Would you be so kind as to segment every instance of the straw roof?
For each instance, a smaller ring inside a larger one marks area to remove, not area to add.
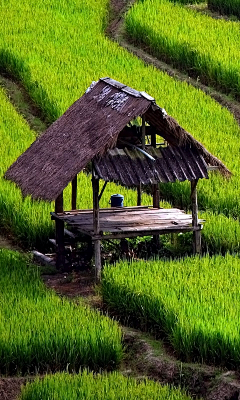
[[[11,166],[5,174],[5,178],[13,181],[20,187],[24,195],[30,194],[34,199],[55,200],[71,180],[96,156],[102,156],[110,149],[115,147],[119,134],[130,121],[144,114],[148,123],[156,128],[159,134],[173,146],[182,146],[186,144],[198,150],[208,164],[218,166],[221,173],[225,175],[230,175],[230,171],[225,167],[223,163],[211,154],[172,118],[166,114],[165,110],[156,105],[155,100],[144,92],[139,92],[109,78],[102,78],[97,83],[93,83],[86,91],[84,95],[79,99],[32,144]]]

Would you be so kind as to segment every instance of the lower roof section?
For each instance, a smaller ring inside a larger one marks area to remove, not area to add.
[[[97,175],[102,179],[106,181],[111,181],[118,182],[127,186],[136,186],[140,184],[152,184],[160,182],[166,183],[167,182],[183,181],[187,180],[191,181],[202,178],[208,178],[208,167],[201,154],[199,154],[196,148],[186,147],[175,147],[171,146],[155,148],[147,146],[145,150],[154,160],[144,154],[136,147],[126,147],[122,149],[116,148],[110,150],[101,158],[94,158],[94,165]]]

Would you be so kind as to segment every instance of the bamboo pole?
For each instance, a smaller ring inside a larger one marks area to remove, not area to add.
[[[145,148],[145,141],[146,127],[146,123],[145,114],[143,114],[142,117],[142,125],[141,129],[142,133],[142,150],[146,149]],[[137,187],[137,206],[141,206],[142,198],[142,187],[141,182]]]
[[[95,174],[95,172],[93,168],[92,174],[92,178],[93,198],[93,227],[94,235],[99,235],[100,228],[99,221],[99,179]],[[101,241],[99,240],[94,240],[94,246],[95,268],[95,277],[96,281],[100,281],[101,277]]]
[[[143,114],[142,117],[142,148],[144,151],[145,147],[145,142],[146,126],[146,121],[145,114]]]
[[[137,187],[137,206],[141,206],[142,193],[141,192],[141,182]]]
[[[154,208],[160,208],[160,197],[159,188],[159,184],[153,184],[152,187],[153,205]],[[159,250],[160,246],[160,239],[159,235],[154,235],[153,237],[153,241],[157,250]],[[151,133],[151,146],[155,148],[156,148],[156,133],[157,132],[153,131]]]
[[[64,222],[56,218],[55,223],[55,233],[57,249],[56,250],[56,269],[60,269],[65,267],[65,256],[64,235]],[[55,213],[62,213],[63,211],[63,191],[57,198],[55,201]]]
[[[193,180],[195,181],[191,181],[191,190],[192,210],[192,225],[194,228],[198,228],[199,226],[199,230],[197,230],[193,231],[193,253],[196,254],[200,254],[201,252],[201,231],[198,222],[198,212],[197,193],[197,186],[198,180]]]

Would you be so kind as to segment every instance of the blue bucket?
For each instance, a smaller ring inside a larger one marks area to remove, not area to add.
[[[115,194],[111,196],[111,201],[110,199],[111,207],[123,207],[124,196],[119,194]]]

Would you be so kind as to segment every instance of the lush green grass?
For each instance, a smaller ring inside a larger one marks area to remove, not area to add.
[[[221,14],[229,15],[232,16],[234,15],[240,18],[240,1],[238,0],[208,0],[208,7],[212,10],[220,13]]]
[[[143,0],[137,2],[135,6],[130,10],[126,17],[126,24],[127,32],[136,42],[142,42],[150,47],[151,51],[159,57],[164,59],[181,68],[193,75],[197,76],[207,84],[219,87],[228,93],[232,93],[240,99],[240,82],[239,78],[240,54],[239,46],[240,34],[240,27],[239,22],[227,21],[220,19],[216,20],[206,15],[201,14],[194,10],[186,9],[181,5],[164,0]]]
[[[95,375],[84,370],[80,375],[71,375],[64,373],[53,375],[48,375],[42,380],[38,379],[32,383],[28,383],[26,387],[22,389],[20,400],[46,400],[50,399],[59,400],[135,400],[190,400],[189,396],[179,390],[164,386],[150,380],[138,381],[132,378],[127,378],[116,372],[106,375]]]
[[[121,331],[116,323],[80,303],[72,302],[59,297],[53,292],[47,290],[39,277],[37,267],[28,266],[24,258],[17,253],[5,250],[0,250],[0,283],[1,287],[0,304],[0,372],[6,374],[63,370],[67,368],[71,370],[77,370],[83,366],[88,366],[92,369],[98,370],[102,368],[117,368],[122,356]]]
[[[103,272],[102,291],[104,300],[107,304],[125,317],[139,322],[160,334],[165,334],[175,350],[176,354],[184,360],[201,361],[226,365],[230,367],[240,367],[240,337],[239,333],[240,315],[240,258],[228,255],[224,257],[220,256],[199,258],[194,257],[173,261],[151,261],[147,262],[141,261],[132,263],[122,262],[114,266],[107,266]]]
[[[0,46],[1,52],[0,67],[21,79],[33,99],[41,108],[50,121],[55,120],[83,93],[92,80],[96,80],[102,76],[110,76],[140,90],[144,90],[156,97],[157,102],[161,105],[212,152],[224,161],[234,173],[234,178],[229,182],[224,181],[220,176],[200,183],[200,207],[235,217],[239,215],[239,182],[238,175],[239,167],[237,162],[239,154],[239,128],[230,113],[218,105],[209,97],[184,83],[180,83],[153,68],[149,67],[106,38],[104,32],[108,10],[108,0],[95,1],[89,0],[80,2],[71,0],[36,2],[32,0],[25,0],[21,2],[2,0],[0,7],[2,17],[1,24]],[[10,183],[1,181],[0,188],[1,219],[3,224],[11,228],[17,236],[30,246],[43,245],[52,228],[48,213],[54,206],[44,203],[31,202],[29,198],[22,201],[20,192]],[[0,111],[2,144],[1,175],[17,157],[34,139],[34,135],[1,94]],[[189,206],[189,185],[163,185],[162,194],[166,193],[168,198],[178,202],[182,200],[185,206]],[[78,207],[88,207],[91,203],[89,178],[81,176]],[[120,191],[109,184],[100,205],[105,206],[111,194]],[[125,191],[126,205],[135,204],[136,193]],[[214,220],[214,226],[219,225],[218,216]],[[22,146],[15,149],[19,140]],[[149,197],[143,201],[149,205]],[[235,223],[236,231],[239,223]],[[231,226],[235,222],[230,220]]]

